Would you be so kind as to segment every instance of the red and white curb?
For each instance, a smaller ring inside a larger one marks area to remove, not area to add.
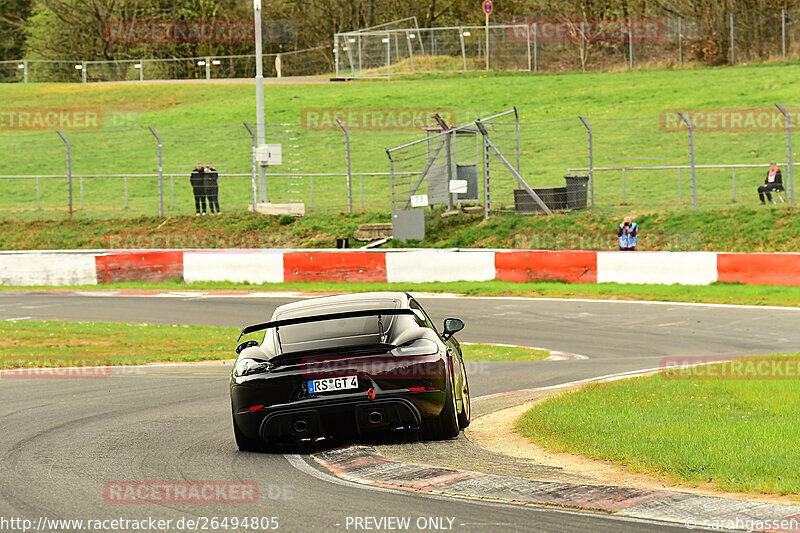
[[[624,517],[681,523],[689,529],[704,527],[704,522],[723,525],[717,529],[753,529],[751,524],[768,524],[771,531],[799,532],[800,507],[693,494],[666,490],[654,490],[628,487],[537,481],[513,477],[396,461],[379,454],[372,447],[357,445],[313,454],[312,458],[320,465],[340,479],[364,485],[416,492],[477,499],[488,499],[514,503],[544,505],[605,512]]]
[[[0,252],[0,284],[8,286],[87,285],[134,281],[151,282],[174,280],[210,282],[218,281],[262,283],[303,282],[389,282],[406,283],[497,280],[514,282],[557,281],[572,283],[627,283],[704,285],[719,281],[748,284],[800,286],[800,253],[644,252],[629,253],[584,251],[449,249],[332,250],[234,249],[200,250],[166,249],[162,250],[106,250],[8,251]]]

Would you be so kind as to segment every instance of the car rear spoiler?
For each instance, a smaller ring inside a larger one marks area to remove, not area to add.
[[[376,316],[416,315],[411,309],[379,309],[375,310],[367,310],[346,312],[317,315],[279,320],[258,324],[248,326],[243,329],[237,340],[237,343],[244,335],[258,331],[284,326],[315,322],[330,320]]]

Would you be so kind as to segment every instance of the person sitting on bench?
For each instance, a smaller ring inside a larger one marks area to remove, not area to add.
[[[784,189],[782,183],[782,177],[780,169],[775,161],[772,161],[765,180],[764,184],[758,187],[758,192],[761,204],[765,205],[765,195],[768,202],[776,203],[772,198],[771,191],[781,191]]]

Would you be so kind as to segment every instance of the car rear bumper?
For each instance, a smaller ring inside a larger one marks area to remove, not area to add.
[[[235,420],[241,431],[250,438],[258,438],[265,441],[293,441],[326,437],[339,437],[402,429],[416,429],[421,427],[424,418],[438,415],[444,403],[444,393],[440,391],[412,393],[414,401],[406,397],[394,396],[374,399],[334,398],[274,406],[260,410],[235,413]]]

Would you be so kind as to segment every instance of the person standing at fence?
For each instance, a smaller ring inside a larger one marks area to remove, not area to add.
[[[190,181],[193,191],[195,202],[196,216],[205,215],[206,213],[205,179],[205,173],[204,168],[201,162],[197,162],[195,169],[191,172]]]
[[[204,175],[204,181],[206,189],[206,193],[208,198],[209,209],[212,214],[220,212],[218,196],[219,196],[218,179],[218,174],[212,163],[207,163],[206,172]]]
[[[783,190],[782,177],[780,169],[775,161],[772,161],[763,185],[757,187],[761,205],[765,205],[765,195],[768,202],[776,203],[772,198],[771,191],[779,191]]]
[[[627,216],[622,223],[620,223],[618,232],[619,242],[619,249],[622,251],[635,251],[637,243],[638,228],[638,224],[632,221],[631,217]]]

